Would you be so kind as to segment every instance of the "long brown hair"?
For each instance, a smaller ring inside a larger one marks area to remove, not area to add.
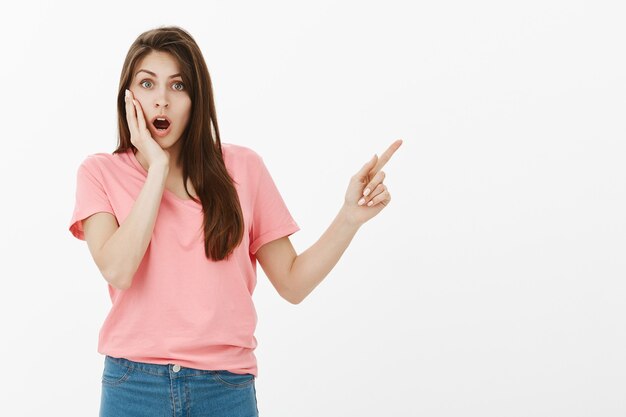
[[[149,30],[139,35],[130,47],[122,68],[117,101],[119,137],[118,147],[112,154],[127,152],[131,148],[135,154],[138,149],[130,142],[130,133],[126,117],[124,93],[132,81],[132,75],[136,65],[144,56],[153,51],[170,53],[178,62],[181,69],[182,78],[191,98],[191,112],[189,122],[179,140],[182,141],[177,163],[183,167],[183,181],[185,190],[191,199],[202,204],[204,217],[203,223],[205,247],[205,255],[208,259],[219,260],[228,259],[229,255],[243,241],[244,221],[238,194],[224,163],[211,80],[204,58],[197,44],[188,32],[176,26],[166,26]],[[187,187],[188,178],[196,191],[198,199],[191,196]]]

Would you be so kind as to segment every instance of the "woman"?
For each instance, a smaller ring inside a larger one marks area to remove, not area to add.
[[[255,381],[258,374],[254,350],[258,344],[254,335],[257,319],[252,297],[256,281],[256,259],[280,295],[294,305],[302,301],[333,268],[360,226],[378,213],[390,202],[390,194],[382,182],[385,174],[380,170],[402,142],[397,140],[379,159],[375,155],[350,181],[342,210],[318,242],[298,256],[288,237],[298,229],[260,156],[248,147],[221,143],[209,72],[198,45],[187,32],[177,27],[162,27],[142,33],[131,46],[124,63],[119,86],[118,105],[119,147],[112,153],[89,154],[77,170],[76,204],[69,228],[74,237],[86,240],[91,254],[107,283],[113,305],[100,331],[98,351],[105,355],[100,416],[153,416],[183,413],[187,415],[258,416]]]

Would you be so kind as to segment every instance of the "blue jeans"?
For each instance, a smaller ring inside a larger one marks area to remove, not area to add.
[[[258,417],[255,383],[255,377],[251,374],[238,374],[225,370],[201,370],[172,364],[162,365],[131,361],[124,358],[117,358],[105,355],[101,394],[100,417],[123,417],[127,416],[138,417],[190,417],[199,416]]]

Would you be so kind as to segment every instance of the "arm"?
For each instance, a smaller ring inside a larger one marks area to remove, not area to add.
[[[105,279],[114,287],[123,290],[131,286],[133,277],[146,251],[152,235],[169,168],[158,165],[150,166],[146,181],[127,218],[118,228],[112,227],[112,222],[101,215],[94,215],[84,220],[83,226],[85,237],[95,262]],[[109,212],[108,216],[113,217]]]
[[[299,304],[323,280],[336,264],[357,232],[360,226],[381,212],[391,202],[391,196],[383,182],[385,175],[381,169],[389,160],[402,143],[402,140],[397,140],[384,152],[379,160],[376,155],[351,178],[345,197],[344,204],[332,223],[315,244],[298,256],[287,236],[267,243],[257,250],[256,256],[266,274],[280,295],[293,304]]]
[[[264,271],[280,295],[292,304],[298,304],[311,293],[328,274],[337,263],[360,226],[349,222],[344,210],[342,209],[328,228],[315,244],[301,254],[297,255],[288,237],[284,237],[265,244],[257,252],[256,256]]]

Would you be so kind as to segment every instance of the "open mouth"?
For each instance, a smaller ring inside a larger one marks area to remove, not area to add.
[[[155,118],[153,122],[153,126],[158,130],[163,131],[167,130],[169,128],[170,124],[169,120],[168,120],[164,118]]]

